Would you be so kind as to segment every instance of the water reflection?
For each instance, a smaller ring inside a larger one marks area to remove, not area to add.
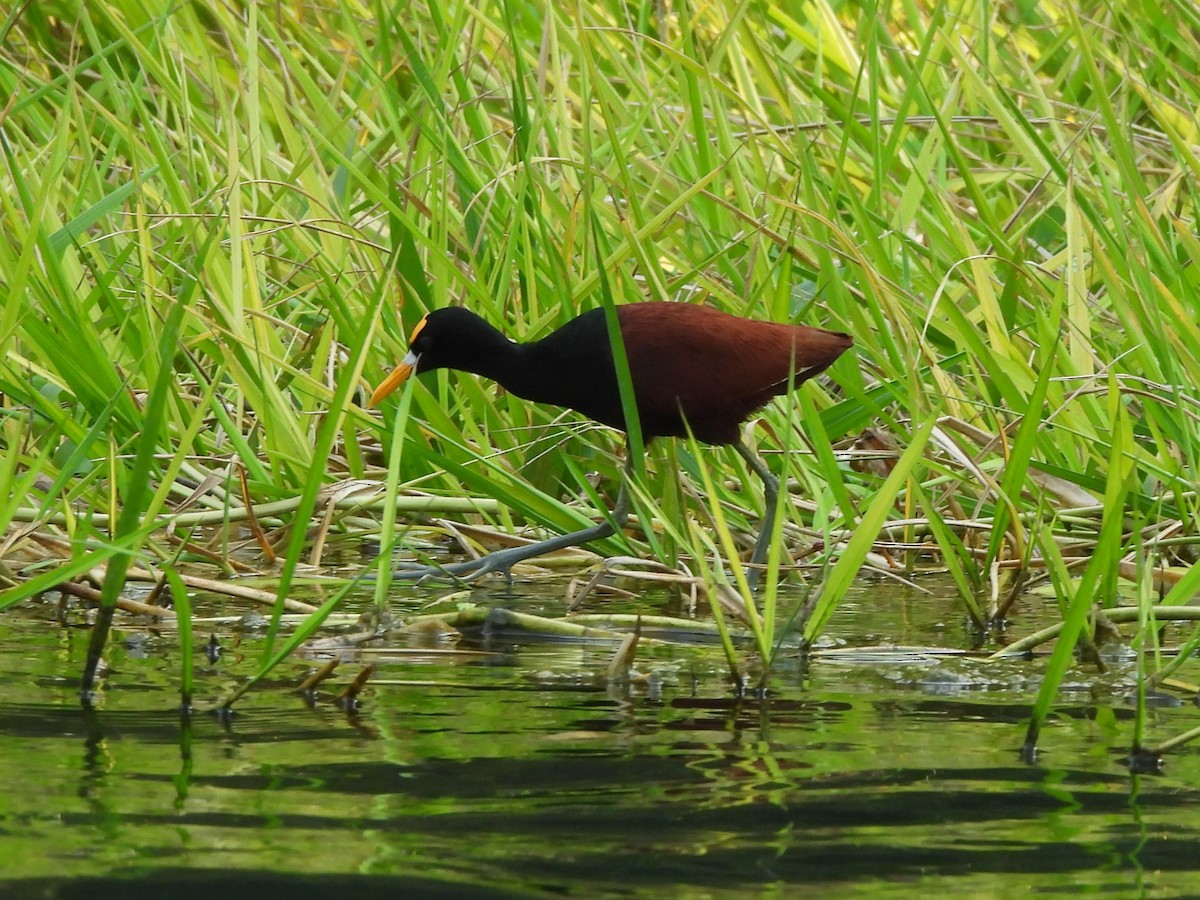
[[[230,720],[177,714],[176,653],[170,639],[115,644],[95,710],[81,711],[74,692],[84,645],[37,621],[12,620],[0,637],[0,776],[3,780],[4,889],[15,896],[118,896],[131,885],[150,896],[289,891],[296,897],[323,891],[422,896],[488,895],[689,896],[914,894],[934,888],[994,896],[1035,890],[1200,893],[1198,754],[1184,749],[1159,778],[1130,777],[1118,763],[1131,735],[1120,660],[1102,678],[1080,673],[1079,686],[1045,731],[1041,766],[1022,766],[1016,754],[1037,677],[1037,661],[1009,661],[992,669],[969,657],[938,658],[879,650],[783,661],[767,696],[733,696],[717,652],[659,649],[637,659],[646,679],[619,688],[604,681],[610,648],[522,642],[514,635],[493,635],[483,653],[405,654],[400,647],[368,655],[378,670],[357,713],[346,714],[331,704],[332,688],[309,705],[291,689],[309,663],[297,659],[274,683],[250,694]],[[892,629],[910,646],[945,646],[953,608],[934,599],[896,609],[876,590],[876,609],[863,596],[835,627],[839,642],[855,646]],[[199,674],[198,698],[216,698],[254,667],[258,637],[222,635],[225,652]],[[1154,707],[1149,728],[1166,735],[1193,725],[1191,706]]]

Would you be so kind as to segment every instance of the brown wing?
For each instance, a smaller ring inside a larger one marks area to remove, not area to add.
[[[849,335],[808,327],[743,319],[705,307],[688,304],[653,302],[619,307],[622,334],[629,359],[644,431],[649,435],[685,435],[684,416],[699,440],[721,444],[738,441],[738,426],[751,413],[788,388],[789,375],[796,385],[825,369],[853,344]]]

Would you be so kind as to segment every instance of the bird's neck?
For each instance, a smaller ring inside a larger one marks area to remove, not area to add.
[[[497,382],[513,395],[536,402],[570,405],[569,397],[564,398],[561,382],[571,376],[572,360],[569,353],[564,355],[554,335],[527,343],[519,343],[512,341],[489,325],[485,325],[475,334],[465,357],[456,358],[448,367],[470,372]]]
[[[538,364],[538,346],[537,342],[521,344],[505,340],[504,352],[498,352],[489,357],[481,366],[480,374],[492,379],[502,385],[507,391],[521,398],[540,402],[544,402],[545,374]]]
[[[488,326],[486,332],[481,332],[474,341],[468,358],[456,360],[452,367],[490,379],[500,384],[507,390],[519,396],[525,397],[523,390],[530,378],[530,351],[536,348],[536,344],[520,344],[510,340],[499,331]]]
[[[500,384],[510,393],[520,398],[536,402],[561,403],[553,376],[547,377],[547,371],[555,371],[555,366],[546,367],[547,348],[539,341],[527,343],[518,343],[511,341],[497,332],[498,343],[490,343],[485,353],[480,353],[477,359],[473,360],[469,370]]]

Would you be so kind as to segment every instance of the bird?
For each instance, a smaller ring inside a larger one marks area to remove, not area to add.
[[[647,444],[655,438],[695,436],[701,443],[732,446],[764,482],[765,512],[750,563],[751,585],[766,557],[776,506],[779,481],[762,459],[741,441],[741,422],[772,400],[828,369],[854,342],[849,334],[812,327],[743,318],[701,304],[671,301],[644,301],[615,306],[642,436]],[[411,331],[407,355],[374,390],[367,404],[373,408],[413,376],[444,368],[490,378],[521,399],[572,409],[597,422],[628,431],[604,308],[587,310],[539,340],[523,343],[512,341],[478,314],[464,307],[450,306],[428,312]],[[529,545],[500,550],[474,560],[442,566],[412,566],[396,570],[395,577],[417,579],[438,575],[469,580],[497,571],[511,581],[511,566],[526,559],[613,536],[629,515],[628,486],[623,482],[611,517],[591,527]]]

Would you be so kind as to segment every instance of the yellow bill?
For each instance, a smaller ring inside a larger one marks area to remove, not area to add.
[[[411,375],[414,371],[418,361],[418,357],[410,351],[404,359],[374,390],[368,402],[368,408],[372,408],[402,385]]]

